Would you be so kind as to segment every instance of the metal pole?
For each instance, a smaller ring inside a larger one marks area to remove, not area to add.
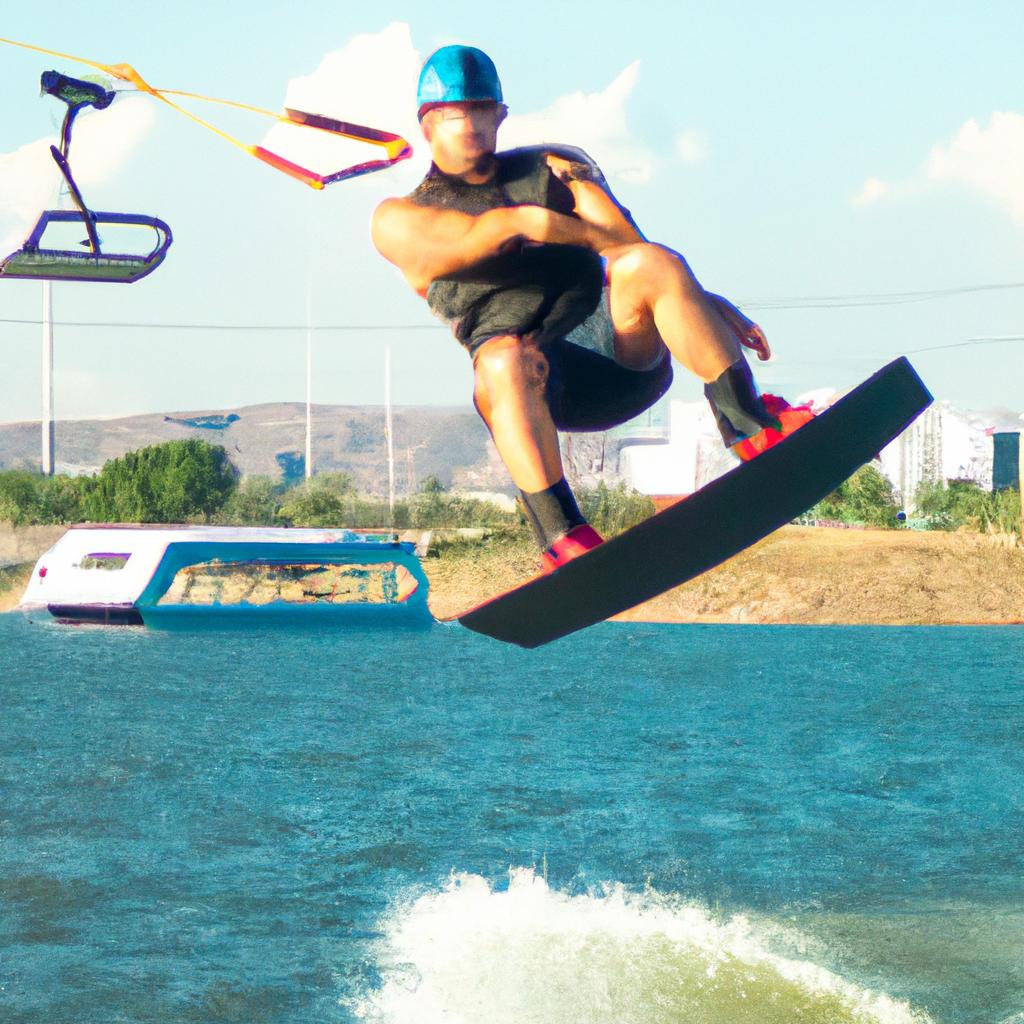
[[[394,480],[394,455],[392,409],[391,398],[391,357],[390,346],[386,346],[385,351],[385,434],[387,449],[389,491],[388,489],[389,512],[393,518],[395,493]]]
[[[311,401],[312,371],[312,335],[311,312],[311,285],[307,278],[306,295],[306,318],[307,322],[306,341],[306,427],[305,450],[305,478],[308,482],[313,473],[312,452]]]
[[[1021,512],[1020,531],[1021,542],[1024,543],[1024,430],[1018,436],[1018,493],[1020,500]]]
[[[50,281],[44,280],[42,284],[42,418],[41,427],[41,461],[42,473],[47,476],[53,476],[55,460],[53,363],[52,289]]]

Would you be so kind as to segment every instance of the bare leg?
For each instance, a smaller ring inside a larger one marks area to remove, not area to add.
[[[735,332],[699,285],[682,256],[662,246],[640,243],[611,250],[607,255],[611,311],[615,334],[616,358],[625,365],[639,370],[651,365],[666,348],[702,381],[724,444],[746,461],[783,439],[813,417],[806,407],[791,408],[784,400],[774,397],[770,409],[758,392]]]
[[[656,362],[665,346],[679,362],[706,383],[713,381],[741,357],[740,347],[733,332],[712,304],[690,270],[683,257],[659,245],[641,243],[613,249],[607,253],[611,314],[615,332],[616,359],[624,365],[637,369],[647,368]]]
[[[601,536],[587,524],[564,477],[556,429],[545,396],[549,370],[548,359],[532,340],[509,335],[488,340],[479,350],[474,361],[475,382],[474,401],[516,486],[520,489],[522,507],[540,548],[543,571],[552,571],[603,542]]]
[[[556,429],[545,398],[548,367],[547,358],[532,341],[514,336],[491,338],[479,350],[474,361],[475,382],[474,393],[475,403],[516,486],[526,492],[541,492],[563,478],[563,470]]]

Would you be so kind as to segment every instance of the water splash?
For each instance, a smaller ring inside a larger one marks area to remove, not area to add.
[[[386,937],[381,959],[381,985],[351,1007],[358,1019],[389,1024],[477,1024],[562,1024],[571,1020],[594,1024],[675,1024],[682,1020],[702,1024],[926,1024],[931,1018],[900,1001],[862,988],[809,961],[780,956],[769,949],[772,930],[741,916],[717,921],[706,909],[652,892],[636,894],[614,884],[591,894],[572,896],[553,890],[532,869],[513,869],[507,890],[498,891],[479,875],[453,875],[442,890],[429,893],[394,911],[383,927]]]

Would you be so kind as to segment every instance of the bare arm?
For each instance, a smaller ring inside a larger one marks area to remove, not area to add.
[[[380,204],[374,213],[370,229],[374,245],[383,256],[400,269],[410,284],[418,293],[423,294],[434,279],[448,275],[496,254],[523,237],[522,225],[515,208],[499,208],[474,216],[458,211],[421,206],[405,199],[390,199]]]
[[[422,296],[433,280],[456,272],[494,255],[519,242],[576,245],[599,251],[622,243],[615,232],[601,224],[556,213],[543,207],[531,205],[497,208],[475,216],[458,211],[421,206],[405,199],[391,199],[379,204],[373,215],[371,233],[374,244],[383,256],[400,269],[412,287]]]
[[[547,157],[548,165],[556,176],[569,188],[575,203],[575,213],[584,222],[599,230],[603,236],[598,251],[612,246],[640,243],[646,241],[631,217],[615,199],[596,165],[554,154]]]
[[[553,173],[563,181],[573,194],[576,214],[583,220],[600,229],[616,240],[614,244],[634,244],[646,241],[630,216],[615,199],[596,165],[581,151],[576,151],[581,160],[573,158],[572,152],[548,155],[547,162]],[[719,313],[742,344],[756,352],[761,361],[771,358],[771,350],[763,330],[732,303],[720,295],[706,293]]]

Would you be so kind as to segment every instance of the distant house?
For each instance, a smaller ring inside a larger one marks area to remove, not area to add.
[[[690,494],[737,465],[735,459],[724,448],[706,402],[668,401],[664,426],[656,429],[646,424],[627,424],[619,433],[619,471],[625,483],[640,492],[660,499]],[[988,489],[993,486],[993,463],[992,414],[957,411],[948,401],[939,401],[917,418],[908,429],[882,451],[879,468],[892,484],[902,504],[910,504],[922,481],[968,480]],[[827,389],[807,396],[818,409],[827,406],[834,397]],[[1017,449],[1007,448],[1003,457],[1007,464],[1013,463]]]
[[[1018,431],[1008,432],[993,432],[993,458],[992,491],[998,491],[1020,486],[1022,474],[1021,456],[1022,452],[1021,433]]]

